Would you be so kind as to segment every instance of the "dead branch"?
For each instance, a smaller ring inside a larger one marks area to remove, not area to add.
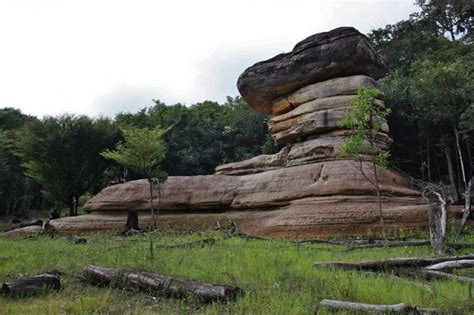
[[[184,243],[177,244],[163,245],[158,245],[155,247],[160,248],[176,248],[191,247],[200,245],[201,246],[210,245],[214,244],[216,240],[213,238],[209,238],[205,239]]]
[[[428,266],[424,269],[435,271],[441,271],[450,272],[454,269],[474,268],[474,259],[468,259],[466,260],[462,260],[448,261]]]
[[[461,282],[470,284],[474,284],[474,278],[461,276],[456,275],[439,271],[429,270],[424,270],[416,272],[421,275],[426,279],[429,280],[435,279],[446,280],[455,280]]]
[[[349,270],[358,270],[381,271],[392,270],[400,268],[423,267],[447,261],[474,259],[474,255],[467,255],[465,256],[442,257],[433,259],[417,258],[397,258],[385,260],[376,260],[357,263],[333,262],[317,262],[313,265],[316,267],[321,267],[342,269]]]
[[[328,308],[334,310],[365,311],[363,312],[376,313],[401,313],[406,314],[410,313],[419,314],[438,314],[441,312],[436,309],[426,309],[418,308],[415,306],[411,306],[403,303],[391,305],[386,305],[370,304],[342,301],[325,299],[320,302],[320,305]]]

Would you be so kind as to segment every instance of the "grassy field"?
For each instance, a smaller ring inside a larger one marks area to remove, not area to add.
[[[236,237],[224,238],[220,233],[201,235],[152,235],[125,238],[109,235],[89,235],[87,244],[72,244],[67,239],[42,237],[15,239],[0,238],[0,281],[6,281],[56,268],[66,273],[62,281],[63,289],[56,293],[50,293],[37,297],[22,299],[0,297],[0,314],[99,314],[196,313],[213,314],[217,313],[258,314],[324,314],[325,310],[319,308],[319,301],[325,298],[383,304],[404,303],[427,307],[441,308],[451,314],[454,307],[464,307],[463,313],[469,314],[474,312],[474,294],[469,286],[450,281],[437,281],[425,284],[431,286],[431,291],[418,284],[424,282],[398,278],[392,275],[318,269],[312,266],[315,261],[358,261],[372,259],[415,256],[430,257],[434,256],[429,246],[415,247],[364,249],[348,251],[342,246],[322,244],[295,244],[283,241],[248,240]],[[224,303],[202,304],[190,298],[182,300],[161,297],[127,290],[98,288],[81,282],[81,268],[87,264],[95,264],[100,266],[152,271],[165,275],[184,277],[219,283],[234,284],[244,288],[245,294],[234,302]],[[216,241],[211,245],[177,248],[160,248],[164,244],[177,244],[210,237],[215,237]],[[464,237],[463,241],[474,242],[474,235]],[[150,239],[153,239],[153,259],[150,255]],[[470,252],[466,250],[457,252],[462,255]]]

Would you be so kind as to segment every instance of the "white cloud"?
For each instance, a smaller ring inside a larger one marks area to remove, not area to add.
[[[352,1],[279,0],[275,1],[228,0],[224,1],[203,0],[199,1],[93,0],[0,0],[0,107],[7,106],[17,107],[30,114],[41,115],[68,112],[95,115],[102,113],[113,114],[120,111],[134,110],[151,104],[153,98],[169,103],[184,102],[188,104],[208,99],[222,102],[226,95],[236,95],[235,81],[242,70],[256,62],[292,48],[296,42],[312,34],[344,25],[354,26],[362,32],[407,18],[410,13],[416,10],[411,0],[389,1],[380,0]]]

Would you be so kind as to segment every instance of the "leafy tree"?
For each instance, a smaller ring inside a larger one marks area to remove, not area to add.
[[[23,114],[20,110],[12,108],[2,108],[0,111],[0,157],[2,166],[0,172],[0,215],[20,214],[27,215],[27,212],[32,205],[37,207],[46,205],[45,199],[43,198],[37,185],[23,175],[23,171],[21,167],[21,159],[15,155],[14,145],[17,141],[16,133],[20,129],[28,122],[35,121],[36,118]]]
[[[441,34],[447,33],[453,41],[459,38],[460,40],[465,42],[472,41],[474,33],[474,3],[470,0],[417,0],[416,3],[422,10],[420,14],[421,18],[425,20],[429,20],[434,23]]]
[[[118,140],[118,132],[109,119],[101,119],[93,120],[85,116],[64,115],[57,117],[47,117],[40,121],[36,121],[26,124],[19,134],[19,139],[17,148],[19,156],[23,159],[23,165],[26,175],[31,178],[42,187],[43,193],[51,200],[57,200],[68,206],[70,215],[77,215],[79,198],[99,181],[108,164],[99,154],[105,149],[112,148]]]
[[[458,58],[447,62],[427,60],[417,62],[412,67],[412,79],[413,87],[411,93],[412,102],[421,119],[426,121],[443,130],[445,138],[455,140],[443,143],[444,149],[449,148],[451,142],[455,144],[453,149],[457,151],[458,163],[465,193],[463,194],[465,201],[463,224],[470,212],[470,192],[473,179],[468,167],[473,165],[471,156],[463,156],[461,145],[466,145],[469,152],[469,139],[474,131],[474,126],[472,122],[472,116],[474,104],[474,96],[472,92],[474,87],[474,67],[472,62]],[[447,165],[452,168],[450,158]],[[468,56],[474,57],[474,53]]]
[[[373,89],[360,88],[357,93],[358,97],[349,107],[346,115],[341,122],[341,126],[352,130],[353,135],[348,138],[340,149],[339,157],[347,157],[355,161],[359,162],[359,170],[364,177],[375,189],[377,194],[379,210],[379,214],[384,238],[386,237],[386,233],[382,209],[382,203],[379,183],[378,170],[378,166],[386,167],[389,154],[389,152],[381,148],[378,142],[379,134],[382,132],[384,120],[389,114],[390,110],[379,105],[375,104],[375,99],[380,96],[380,91]],[[371,160],[374,178],[369,178],[365,172],[363,162],[367,157]]]
[[[166,148],[163,139],[163,137],[169,129],[153,128],[155,129],[126,129],[122,130],[124,138],[124,141],[118,143],[115,150],[104,150],[101,154],[104,158],[113,160],[123,166],[131,169],[143,176],[146,177],[149,183],[150,201],[150,208],[154,227],[156,227],[156,220],[153,202],[153,185],[156,180],[158,187],[158,191],[160,191],[160,182],[164,181],[167,175],[160,169],[160,165],[166,154]],[[158,202],[157,214],[158,216],[160,208]]]
[[[117,123],[124,128],[133,127],[137,128],[172,127],[163,137],[168,149],[168,153],[162,164],[162,168],[170,175],[189,175],[210,174],[214,172],[216,166],[223,163],[238,161],[264,153],[274,153],[279,148],[268,134],[266,123],[267,117],[258,113],[245,103],[241,97],[229,98],[224,104],[207,101],[187,107],[181,103],[169,106],[159,101],[155,101],[154,107],[146,108],[134,114],[128,113],[122,113],[116,116]]]

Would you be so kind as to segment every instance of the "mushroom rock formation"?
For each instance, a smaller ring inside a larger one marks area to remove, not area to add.
[[[381,232],[376,191],[358,170],[359,164],[349,160],[337,159],[338,151],[351,132],[340,127],[340,122],[347,112],[347,108],[356,98],[357,90],[361,87],[380,89],[375,79],[382,77],[387,69],[383,58],[375,52],[366,37],[353,28],[344,27],[311,36],[296,45],[292,51],[258,63],[244,71],[236,84],[244,98],[255,110],[274,115],[268,122],[270,132],[278,143],[286,145],[281,151],[272,155],[262,155],[243,161],[218,166],[214,175],[198,176],[170,176],[155,195],[154,204],[160,203],[159,224],[163,227],[182,226],[192,228],[215,227],[217,222],[234,221],[242,232],[269,237],[309,239],[342,236],[364,235]],[[120,230],[125,224],[127,211],[134,210],[140,212],[140,223],[143,227],[150,223],[148,183],[145,179],[107,187],[87,202],[84,208],[92,214],[78,217],[54,220],[49,223],[58,233],[76,233],[81,231]],[[383,202],[384,221],[388,230],[394,232],[404,229],[427,227],[426,206],[420,197],[420,193],[410,188],[407,179],[393,171],[380,169],[379,179]],[[388,148],[392,142],[385,122],[376,142],[381,148]],[[373,178],[370,162],[361,162],[367,176]],[[375,106],[384,106],[382,93],[380,99],[375,100]]]
[[[379,79],[385,75],[388,69],[384,58],[376,52],[366,37],[354,28],[350,27],[341,27],[331,31],[315,34],[298,43],[291,52],[280,54],[270,59],[257,63],[244,71],[239,77],[237,86],[244,99],[259,112],[266,113],[271,113],[273,101],[304,86],[334,78],[356,75],[366,75],[375,79]]]

